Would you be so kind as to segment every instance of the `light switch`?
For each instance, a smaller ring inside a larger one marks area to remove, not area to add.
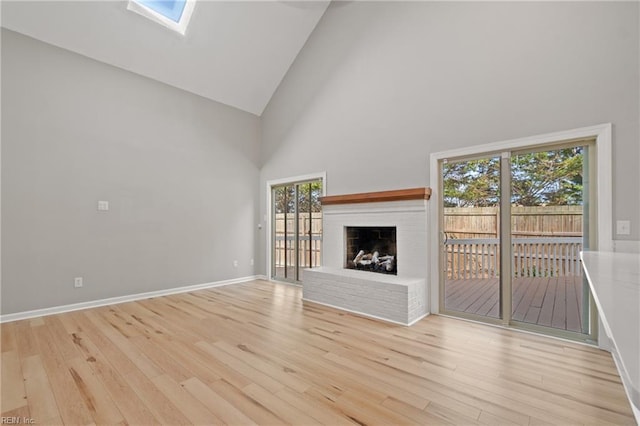
[[[619,235],[630,235],[631,231],[630,230],[630,221],[626,220],[618,220],[616,223],[616,234]]]
[[[98,211],[108,211],[109,209],[109,202],[107,201],[98,201],[98,205],[97,207]]]

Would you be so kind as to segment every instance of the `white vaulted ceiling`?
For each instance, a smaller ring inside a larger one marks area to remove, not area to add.
[[[261,114],[293,61],[327,8],[329,1],[198,1],[185,37],[127,10],[127,1],[2,1],[1,5],[2,26],[42,41],[153,79],[257,115]]]

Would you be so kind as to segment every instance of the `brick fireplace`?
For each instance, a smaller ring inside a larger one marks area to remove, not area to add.
[[[305,278],[303,284],[303,300],[328,305],[367,316],[406,325],[411,324],[428,314],[427,267],[427,201],[430,194],[429,187],[405,190],[323,197],[323,267],[305,270]],[[375,252],[379,258],[394,256],[396,262],[392,273],[371,273],[371,261]],[[362,250],[364,262],[357,266],[352,264]]]

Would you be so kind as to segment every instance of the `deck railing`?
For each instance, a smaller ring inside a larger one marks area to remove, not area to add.
[[[513,277],[553,277],[582,275],[579,254],[582,249],[582,237],[556,237],[551,238],[512,238],[512,263],[511,268]],[[450,239],[445,243],[446,259],[446,278],[451,279],[491,278],[500,276],[499,239],[495,238],[477,239]]]

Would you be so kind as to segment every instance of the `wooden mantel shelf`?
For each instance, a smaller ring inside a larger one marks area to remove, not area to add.
[[[352,194],[329,196],[320,197],[320,201],[322,205],[353,204],[358,203],[386,202],[393,201],[420,200],[429,200],[431,195],[431,188],[427,187],[422,188],[416,188],[397,190],[374,192]]]

